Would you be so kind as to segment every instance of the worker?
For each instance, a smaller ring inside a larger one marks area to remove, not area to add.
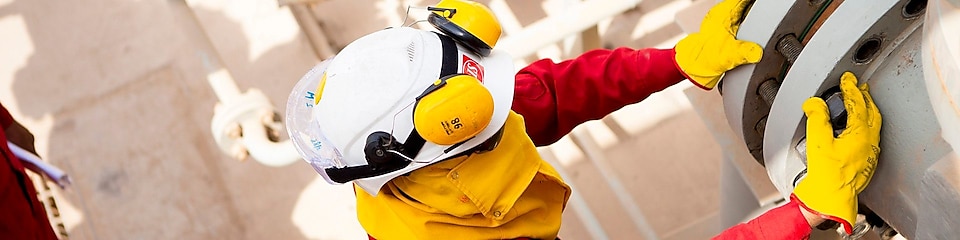
[[[501,31],[494,15],[483,5],[464,0],[443,0],[428,9],[431,13],[427,19],[439,32],[400,27],[381,30],[355,40],[334,57],[311,70],[295,86],[287,108],[288,133],[301,155],[329,183],[354,183],[359,222],[372,239],[557,239],[562,213],[571,191],[552,166],[541,159],[535,147],[551,144],[583,122],[601,118],[626,105],[637,103],[651,94],[687,79],[703,89],[713,89],[725,72],[740,65],[759,62],[763,50],[757,44],[738,40],[734,37],[749,0],[727,0],[713,7],[704,19],[700,32],[685,37],[674,49],[637,49],[594,50],[560,63],[538,60],[514,74],[511,57],[494,48]],[[722,233],[718,238],[776,239],[797,238],[810,234],[810,226],[829,218],[849,225],[856,213],[856,194],[868,181],[876,162],[879,116],[864,87],[858,91],[853,75],[845,75],[842,87],[849,118],[847,130],[836,139],[822,135],[830,131],[824,102],[814,97],[803,106],[809,118],[809,174],[798,187],[790,203]]]
[[[43,206],[37,197],[37,193],[33,183],[26,173],[24,165],[19,158],[15,156],[6,143],[11,142],[36,155],[33,135],[10,115],[6,108],[0,105],[0,143],[0,154],[5,160],[3,165],[0,169],[0,203],[4,213],[0,215],[0,235],[5,239],[47,239],[54,240],[58,238],[53,230]]]

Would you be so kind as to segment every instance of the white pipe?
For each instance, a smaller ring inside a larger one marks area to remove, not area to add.
[[[274,167],[280,167],[288,165],[300,159],[300,155],[289,140],[278,142],[270,141],[266,134],[267,128],[257,119],[247,119],[240,124],[243,131],[243,135],[242,142],[246,147],[251,157],[262,164]]]
[[[274,110],[273,106],[262,92],[256,89],[251,89],[245,92],[241,93],[229,72],[222,68],[212,72],[208,76],[208,80],[220,102],[220,106],[215,112],[211,128],[215,139],[223,152],[236,155],[235,149],[244,150],[256,161],[267,166],[279,167],[291,164],[301,158],[293,145],[289,140],[278,142],[271,141],[267,135],[267,129],[261,119],[264,113],[272,114]],[[239,139],[228,134],[228,129],[236,123],[240,124],[241,134]]]
[[[273,113],[274,107],[262,92],[256,89],[251,89],[245,92],[241,91],[228,70],[222,66],[223,61],[217,51],[212,63],[206,54],[201,51],[200,56],[205,68],[210,72],[207,76],[208,81],[219,101],[214,110],[214,114],[211,124],[212,134],[220,150],[230,154],[235,154],[234,150],[244,150],[257,161],[268,166],[278,167],[290,164],[301,158],[289,140],[278,142],[271,141],[267,135],[267,130],[260,118],[264,112]],[[242,132],[242,137],[238,139],[230,134],[228,130],[239,122]],[[205,35],[208,49],[216,49],[208,36]],[[197,26],[203,26],[194,15],[194,21]]]
[[[224,104],[230,104],[241,95],[241,93],[237,85],[228,71],[224,68],[221,68],[207,75],[207,79],[209,83],[213,89],[220,102]]]
[[[551,44],[561,41],[568,36],[575,35],[591,27],[596,26],[599,22],[624,12],[635,7],[642,0],[593,0],[569,6],[569,14],[563,14],[546,17],[528,26],[518,33],[512,34],[499,41],[497,48],[502,49],[511,54],[517,59],[521,59],[527,56],[534,54],[540,49]]]

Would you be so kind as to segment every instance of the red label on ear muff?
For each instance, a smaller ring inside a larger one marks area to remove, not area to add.
[[[483,81],[484,70],[482,66],[477,62],[471,58],[466,55],[463,55],[462,63],[462,67],[463,73],[472,76],[477,79],[482,83]]]

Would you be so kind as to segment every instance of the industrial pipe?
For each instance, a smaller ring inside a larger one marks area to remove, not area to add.
[[[243,160],[248,156],[252,156],[257,162],[268,166],[279,167],[288,165],[300,159],[299,155],[289,140],[276,142],[270,139],[266,132],[270,130],[265,124],[280,125],[278,121],[273,119],[274,108],[265,95],[257,89],[251,89],[246,92],[241,93],[229,72],[222,68],[208,74],[208,81],[220,101],[215,107],[211,127],[212,133],[217,144],[220,149],[236,158]],[[264,122],[265,118],[274,122]]]

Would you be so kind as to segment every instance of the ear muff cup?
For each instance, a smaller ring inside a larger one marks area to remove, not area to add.
[[[419,97],[414,110],[413,123],[416,130],[426,141],[441,145],[451,145],[465,141],[482,132],[491,121],[493,116],[494,104],[493,97],[480,81],[469,75],[457,74],[439,80],[425,90],[423,94]]]
[[[428,18],[428,22],[432,24],[436,28],[442,32],[454,38],[458,42],[472,51],[482,56],[488,56],[492,50],[492,46],[489,45],[481,40],[476,36],[445,18],[433,12]]]
[[[428,18],[428,22],[443,33],[451,37],[464,46],[482,56],[488,56],[498,41],[502,31],[500,24],[490,9],[483,5],[475,2],[462,0],[442,0],[434,7],[429,8],[432,12]]]

